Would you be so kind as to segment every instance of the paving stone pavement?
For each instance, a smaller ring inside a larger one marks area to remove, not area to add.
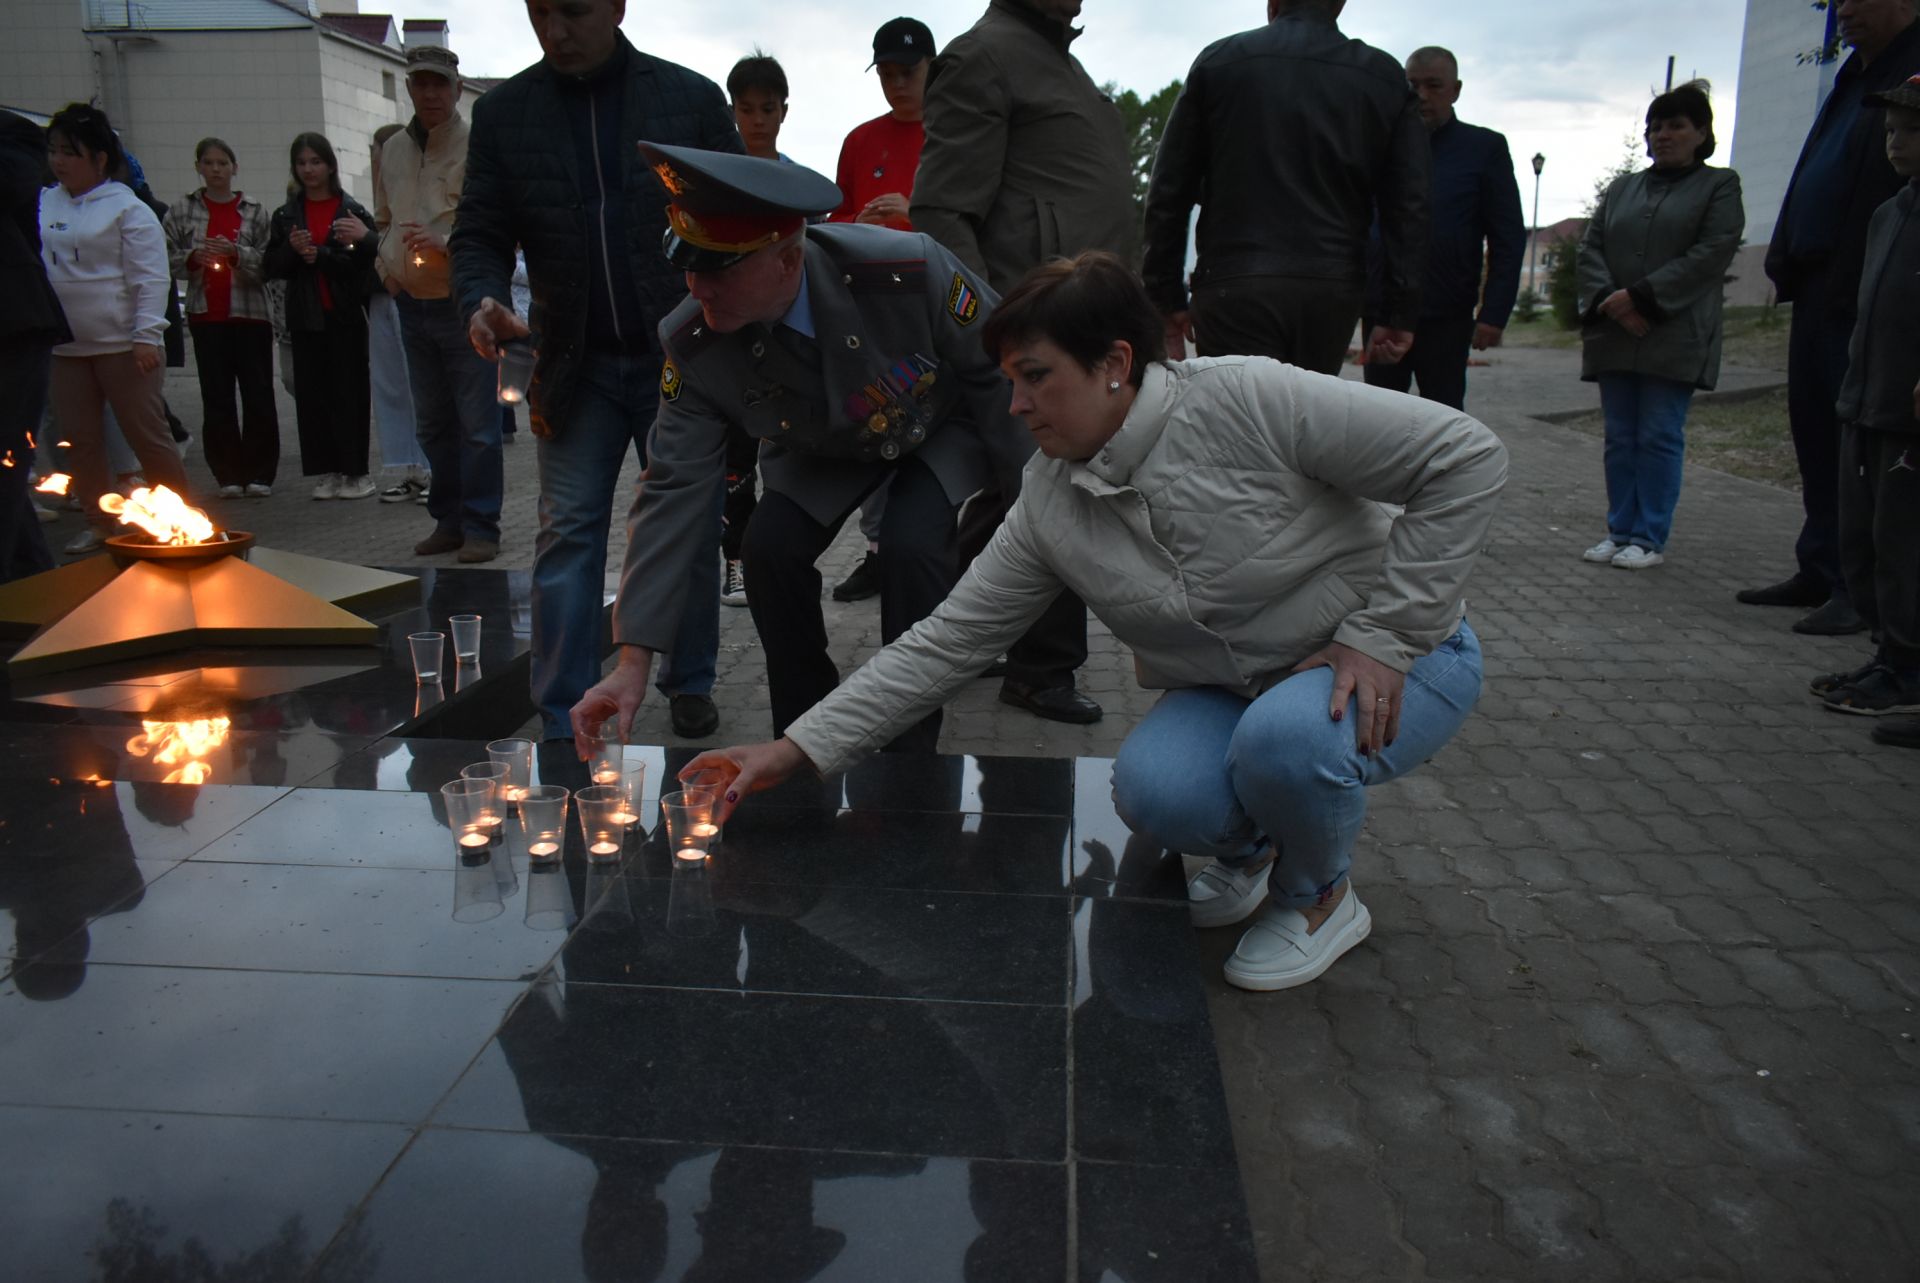
[[[1354,879],[1375,920],[1372,938],[1311,987],[1257,996],[1211,982],[1214,1019],[1264,1276],[1271,1280],[1913,1280],[1920,1277],[1920,803],[1920,754],[1871,745],[1868,721],[1818,709],[1804,688],[1812,673],[1850,667],[1865,655],[1865,638],[1811,639],[1787,631],[1793,614],[1735,605],[1733,590],[1787,571],[1799,507],[1793,495],[1701,468],[1689,470],[1667,565],[1638,574],[1582,564],[1577,553],[1601,533],[1600,443],[1528,416],[1594,404],[1571,352],[1510,351],[1474,374],[1471,406],[1511,447],[1513,480],[1471,588],[1470,614],[1486,646],[1487,684],[1476,717],[1429,766],[1375,793]],[[993,682],[979,682],[950,709],[941,747],[963,753],[1110,755],[1152,697],[1133,688],[1126,653],[1096,626],[1082,683],[1108,710],[1094,728],[1056,727],[995,703]],[[418,507],[313,502],[288,483],[271,500],[214,506],[276,547],[379,564],[407,564],[427,521]],[[761,667],[745,610],[723,610],[720,738],[761,737],[768,723]],[[511,446],[504,566],[531,562],[535,446]],[[877,609],[827,603],[828,630],[844,666],[877,645]],[[822,562],[828,584],[851,568],[860,548],[849,532]],[[1237,935],[1229,928],[1202,940],[1212,976]],[[172,376],[169,395],[195,425],[192,379]],[[640,737],[674,743],[661,709],[649,708]],[[1726,387],[1755,387],[1779,376],[1730,370]],[[290,405],[283,404],[289,482],[296,462]]]

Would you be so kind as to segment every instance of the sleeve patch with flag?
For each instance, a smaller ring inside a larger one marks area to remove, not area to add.
[[[976,318],[979,308],[979,298],[961,273],[955,272],[947,303],[948,311],[960,326],[970,325]]]

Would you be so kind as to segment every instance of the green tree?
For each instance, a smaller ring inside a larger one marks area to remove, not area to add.
[[[1136,225],[1143,221],[1145,200],[1154,160],[1174,103],[1182,88],[1182,81],[1176,80],[1144,99],[1132,90],[1121,91],[1116,84],[1110,82],[1101,88],[1115,103],[1122,116],[1128,141],[1130,184]]]

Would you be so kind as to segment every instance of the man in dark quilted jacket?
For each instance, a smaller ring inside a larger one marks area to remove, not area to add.
[[[487,93],[474,108],[464,185],[452,237],[453,284],[476,351],[495,360],[502,342],[528,341],[538,354],[528,404],[537,442],[541,492],[532,586],[532,693],[547,739],[569,738],[568,710],[600,675],[607,540],[616,478],[628,448],[642,450],[655,415],[661,358],[656,327],[686,293],[684,279],[660,254],[666,223],[664,193],[635,151],[640,139],[733,153],[743,150],[728,102],[717,85],[694,72],[638,50],[619,32],[625,0],[527,0],[528,13],[544,59]],[[718,633],[720,493],[715,490],[712,546],[693,559],[685,619],[657,682],[679,735],[704,738],[719,726],[712,700]],[[529,316],[515,315],[510,295],[516,245],[524,252],[531,291]]]

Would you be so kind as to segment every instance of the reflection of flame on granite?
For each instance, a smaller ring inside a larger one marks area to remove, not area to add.
[[[204,759],[226,742],[231,723],[228,717],[213,717],[181,721],[161,721],[142,719],[143,733],[130,739],[126,745],[127,752],[136,757],[151,756],[157,765],[177,767],[163,778],[162,783],[204,784],[211,775],[211,768]]]

